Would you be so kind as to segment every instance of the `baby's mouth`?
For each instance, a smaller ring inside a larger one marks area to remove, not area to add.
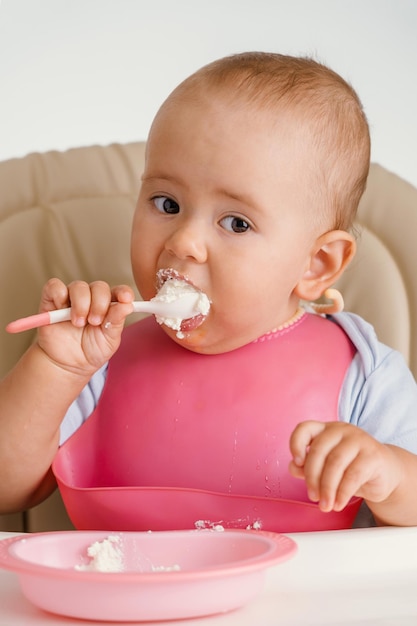
[[[183,282],[188,284],[192,284],[191,283],[188,278],[181,274],[176,270],[172,268],[162,268],[157,271],[156,278],[156,286],[158,291],[160,290],[164,283],[170,279],[175,279]]]
[[[185,319],[181,321],[179,332],[189,332],[199,327],[203,323],[207,316],[200,313],[196,315],[191,318]]]
[[[156,317],[158,323],[163,324],[170,328],[177,331],[177,338],[184,338],[184,332],[192,331],[201,325],[209,312],[210,302],[206,294],[194,286],[190,280],[172,268],[159,269],[156,276],[158,292],[156,297],[160,297],[167,301],[172,301],[187,293],[193,292],[199,296],[196,307],[196,314],[191,317],[186,319],[174,318]]]

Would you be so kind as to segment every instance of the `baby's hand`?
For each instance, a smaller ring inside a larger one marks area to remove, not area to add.
[[[362,497],[369,502],[379,503],[386,500],[400,483],[402,467],[391,447],[380,443],[367,433],[358,427],[347,423],[333,422],[325,423],[314,421],[306,421],[297,426],[290,439],[290,448],[293,458],[290,464],[291,475],[305,479],[309,498],[319,503],[320,509],[324,511],[341,511],[346,505],[352,496]]]
[[[40,328],[38,332],[38,343],[50,359],[63,368],[67,370],[86,375],[90,375],[106,363],[118,348],[126,316],[132,312],[134,295],[133,290],[127,286],[119,286],[112,289],[105,282],[97,281],[90,284],[82,281],[76,281],[67,286],[59,279],[51,279],[45,286],[42,292],[40,312],[64,308],[71,306],[71,321],[58,323]]]

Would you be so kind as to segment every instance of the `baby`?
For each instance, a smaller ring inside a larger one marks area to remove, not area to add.
[[[221,59],[202,68],[178,86],[158,110],[147,141],[146,161],[132,229],[131,260],[136,284],[144,300],[154,297],[161,283],[175,276],[208,295],[211,305],[206,319],[182,324],[180,333],[148,318],[123,330],[125,319],[132,312],[133,291],[129,287],[77,281],[67,285],[52,278],[43,289],[40,312],[72,306],[72,320],[39,329],[37,340],[3,382],[0,390],[1,512],[27,508],[43,500],[55,486],[64,471],[63,455],[79,446],[92,459],[87,472],[84,464],[71,468],[75,498],[79,489],[133,487],[184,488],[235,497],[316,502],[323,515],[342,511],[353,497],[363,498],[379,524],[417,525],[417,505],[412,495],[417,479],[417,385],[400,355],[378,342],[370,326],[355,315],[340,312],[329,317],[306,311],[299,303],[317,301],[340,276],[355,254],[355,240],[350,231],[368,175],[370,144],[367,121],[356,93],[340,76],[314,60],[269,53],[244,53]]]

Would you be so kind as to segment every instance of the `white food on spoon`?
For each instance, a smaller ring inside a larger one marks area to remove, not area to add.
[[[187,294],[193,293],[198,295],[193,317],[200,315],[205,317],[208,313],[210,308],[210,302],[206,294],[198,290],[190,284],[181,279],[175,278],[170,278],[165,281],[153,300],[160,301],[166,303],[170,303]],[[177,338],[182,338],[185,336],[181,331],[181,326],[184,318],[172,317],[155,316],[158,323],[163,324],[172,329],[177,331]]]

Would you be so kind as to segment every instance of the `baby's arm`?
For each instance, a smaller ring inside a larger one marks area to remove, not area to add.
[[[39,328],[37,342],[30,347],[14,368],[0,383],[0,514],[24,509],[41,501],[54,489],[55,484],[50,467],[58,446],[60,424],[71,403],[76,398],[95,372],[111,357],[118,348],[126,316],[132,312],[133,291],[129,287],[121,286],[111,290],[106,283],[97,282],[89,284],[79,281],[67,286],[57,279],[51,279],[43,289],[40,312],[72,306],[72,321]]]
[[[339,510],[345,507],[352,496],[363,497],[380,525],[417,525],[417,502],[413,495],[417,481],[417,456],[398,447],[379,442],[359,427],[349,424],[337,422],[324,423],[315,421],[306,421],[297,426],[290,439],[290,447],[293,458],[290,464],[290,471],[294,476],[305,480],[310,499],[318,502],[322,511]]]

